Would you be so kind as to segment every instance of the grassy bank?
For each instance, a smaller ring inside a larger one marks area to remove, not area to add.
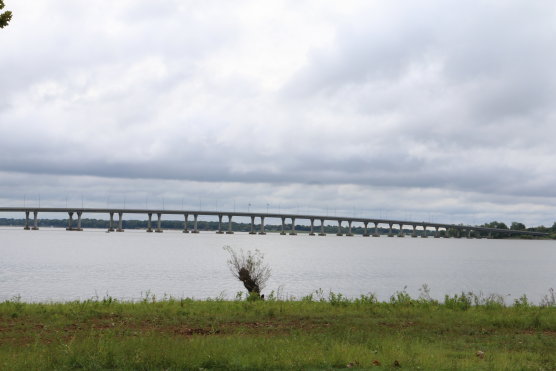
[[[413,300],[403,293],[397,293],[389,303],[377,303],[371,295],[352,301],[334,293],[324,299],[315,295],[296,301],[269,300],[265,301],[181,300],[154,301],[151,297],[137,303],[119,302],[110,299],[54,304],[26,304],[16,300],[0,303],[0,370],[73,369],[309,369],[349,368],[430,370],[455,369],[502,370],[515,369],[556,370],[556,307],[531,306],[524,299],[509,308],[494,300],[486,300],[475,305],[471,296],[455,296],[440,304],[429,299]]]

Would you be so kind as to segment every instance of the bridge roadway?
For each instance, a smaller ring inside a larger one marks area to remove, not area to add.
[[[404,237],[404,226],[412,227],[411,237],[417,237],[417,227],[423,228],[421,237],[427,237],[427,228],[434,228],[434,238],[440,237],[440,229],[456,231],[456,237],[461,237],[461,235],[467,233],[466,237],[470,238],[474,232],[480,237],[485,233],[489,238],[494,233],[499,233],[517,235],[546,236],[546,233],[527,231],[490,228],[467,225],[463,225],[384,219],[337,216],[309,215],[274,213],[185,210],[134,209],[110,208],[59,208],[37,207],[0,207],[0,212],[25,213],[25,230],[39,230],[38,213],[68,213],[68,223],[67,230],[76,231],[81,231],[81,220],[83,214],[108,214],[110,218],[108,231],[124,232],[122,215],[127,214],[144,214],[148,216],[147,232],[153,232],[152,223],[152,215],[157,215],[157,222],[155,232],[162,232],[161,223],[161,215],[184,215],[184,225],[183,232],[188,234],[189,215],[193,216],[193,228],[190,233],[199,233],[198,226],[198,216],[216,216],[218,220],[218,228],[217,233],[224,233],[222,226],[224,215],[227,219],[228,225],[225,233],[232,234],[232,217],[247,217],[251,219],[251,227],[250,234],[256,234],[259,228],[258,234],[265,234],[265,219],[281,219],[281,234],[287,234],[285,220],[291,220],[290,236],[297,234],[295,227],[295,220],[308,220],[310,224],[310,235],[315,235],[315,220],[320,221],[318,235],[322,236],[326,235],[324,231],[324,223],[332,221],[338,223],[337,235],[344,235],[342,228],[342,222],[347,223],[348,230],[345,236],[353,236],[351,225],[355,222],[363,224],[364,228],[363,236],[379,237],[379,225],[389,225],[389,231],[388,236],[394,237],[393,229],[396,225],[398,230],[397,237]],[[371,235],[368,225],[373,223],[374,227]],[[117,224],[115,229],[114,213],[118,216]],[[33,214],[33,226],[30,225],[30,214]],[[255,218],[259,219],[258,229],[255,226]],[[77,217],[76,226],[74,226],[74,213]],[[449,237],[449,233],[444,233],[444,237]]]

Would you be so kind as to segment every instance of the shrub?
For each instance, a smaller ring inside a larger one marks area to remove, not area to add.
[[[222,248],[229,253],[230,257],[227,261],[228,266],[232,274],[243,283],[249,294],[248,299],[253,300],[253,297],[261,298],[260,292],[265,286],[271,274],[271,271],[268,265],[264,264],[264,256],[258,249],[253,252],[249,251],[245,254],[242,249],[238,252],[234,251],[229,245]]]

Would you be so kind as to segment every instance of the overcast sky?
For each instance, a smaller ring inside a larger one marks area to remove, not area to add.
[[[550,225],[556,220],[556,5],[555,1],[390,1],[239,1],[127,0],[96,2],[80,0],[6,0],[6,8],[14,13],[12,23],[0,32],[0,205],[37,204],[40,193],[42,207],[66,205],[103,206],[149,207],[247,210],[293,211],[478,224],[494,220]]]

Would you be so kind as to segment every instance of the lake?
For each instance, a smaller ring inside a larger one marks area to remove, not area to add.
[[[107,233],[103,230],[88,230],[77,232],[45,228],[38,231],[25,231],[20,228],[0,228],[0,300],[7,300],[19,295],[23,301],[65,301],[110,296],[118,299],[137,300],[148,294],[161,298],[165,295],[178,298],[191,297],[198,299],[222,297],[233,298],[238,291],[244,291],[242,284],[234,279],[226,266],[227,254],[221,247],[228,245],[235,249],[260,249],[272,270],[272,276],[264,292],[277,291],[284,297],[301,297],[321,288],[327,294],[330,290],[351,297],[372,293],[385,301],[395,292],[405,289],[416,298],[423,283],[429,285],[432,298],[442,299],[444,295],[470,291],[487,295],[494,293],[504,296],[507,304],[525,293],[534,302],[538,302],[552,288],[556,288],[556,241],[451,239],[382,237],[378,238],[297,235],[283,236],[277,234],[251,235],[244,233],[221,235],[211,232],[184,234],[179,231],[165,231],[161,233],[147,233],[143,230],[127,230],[123,233]]]

